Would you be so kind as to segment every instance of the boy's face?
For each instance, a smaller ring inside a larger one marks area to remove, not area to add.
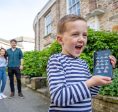
[[[68,55],[70,55],[76,57],[80,55],[84,48],[87,42],[87,24],[86,22],[81,20],[76,20],[78,21],[70,22],[66,23],[66,31],[62,34],[57,36],[57,40],[62,46],[62,53]]]

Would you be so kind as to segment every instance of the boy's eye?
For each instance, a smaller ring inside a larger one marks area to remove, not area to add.
[[[87,36],[87,34],[82,35],[85,36]]]
[[[72,34],[72,36],[78,36],[78,34],[74,33],[76,34]]]
[[[82,37],[85,37],[86,39],[87,35],[86,33],[82,35],[84,36]]]

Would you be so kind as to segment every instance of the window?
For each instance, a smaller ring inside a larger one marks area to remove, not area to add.
[[[69,0],[67,1],[68,5],[68,12],[69,14],[73,14],[80,15],[80,0]]]
[[[45,18],[45,35],[49,35],[47,34],[51,33],[52,28],[51,24],[52,22],[50,13],[48,13],[48,14]]]
[[[88,21],[88,26],[92,29],[96,30],[97,32],[100,28],[99,24],[99,20],[97,16],[94,17],[89,20]]]

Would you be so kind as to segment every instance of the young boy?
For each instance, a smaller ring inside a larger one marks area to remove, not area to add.
[[[96,95],[97,94],[99,90],[99,86],[109,84],[113,81],[108,77],[100,76],[91,76],[90,72],[89,71],[87,63],[83,60],[78,57],[82,52],[87,42],[87,24],[85,19],[76,15],[66,15],[58,22],[57,33],[57,41],[61,44],[62,48],[62,52],[58,54],[55,54],[51,56],[48,62],[47,70],[49,86],[51,98],[51,103],[50,107],[49,112],[92,112],[91,101],[92,96]],[[112,65],[115,66],[116,60],[113,56],[110,57]]]

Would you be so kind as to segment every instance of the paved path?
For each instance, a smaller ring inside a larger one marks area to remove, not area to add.
[[[48,110],[49,104],[49,100],[48,100],[44,97],[42,96],[38,93],[26,87],[24,87],[22,88],[23,92],[23,93],[25,97],[24,99],[18,97],[17,92],[16,93],[14,98],[10,99],[6,98],[8,99],[4,99],[0,100],[0,112],[47,112]],[[9,89],[10,91],[8,84],[7,85],[5,90],[5,94],[9,96]],[[17,91],[17,88],[16,89]]]

